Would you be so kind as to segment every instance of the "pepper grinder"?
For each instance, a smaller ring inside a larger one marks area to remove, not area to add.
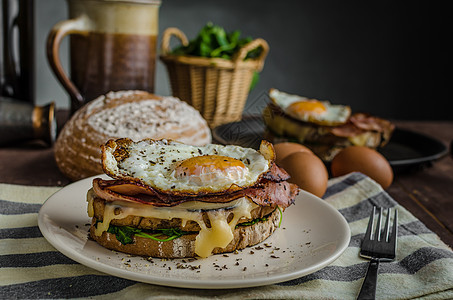
[[[38,140],[42,140],[50,146],[55,142],[57,131],[57,127],[55,115],[55,106],[54,102],[44,106],[36,106],[22,101],[18,101],[14,99],[5,97],[0,97],[0,145],[9,145],[17,142],[36,139]]]

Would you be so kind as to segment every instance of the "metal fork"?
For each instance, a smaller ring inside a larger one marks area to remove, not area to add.
[[[370,259],[370,261],[366,275],[357,299],[375,299],[378,271],[380,262],[388,262],[393,261],[396,255],[397,239],[397,233],[398,213],[396,209],[394,210],[393,226],[391,234],[389,236],[390,222],[390,207],[387,211],[387,216],[383,233],[381,227],[382,213],[383,209],[379,207],[379,214],[376,229],[374,233],[374,219],[376,212],[376,208],[374,206],[370,217],[365,235],[361,248],[360,256]]]

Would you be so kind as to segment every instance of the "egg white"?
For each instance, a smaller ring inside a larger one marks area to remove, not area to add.
[[[288,110],[289,106],[295,102],[304,101],[314,100],[309,98],[283,92],[276,89],[271,89],[269,95],[273,103],[279,107],[280,107],[283,112],[294,118],[302,121],[316,123],[314,124],[333,126],[343,124],[349,119],[351,112],[350,106],[338,105],[334,105],[327,101],[320,101],[326,108],[326,112],[322,114],[317,115],[315,114],[308,116],[301,117],[300,115],[297,115]]]
[[[129,176],[139,179],[144,183],[158,190],[171,193],[173,192],[192,193],[207,192],[220,192],[228,189],[233,185],[244,187],[251,186],[256,183],[260,176],[269,169],[271,161],[267,159],[259,152],[253,149],[232,145],[223,145],[211,144],[204,146],[196,146],[186,145],[175,141],[163,140],[144,140],[130,145],[127,150],[128,154],[126,158],[118,162],[112,162],[115,158],[112,152],[106,152],[106,159],[111,168],[116,169],[116,172],[124,176]],[[179,178],[175,177],[175,169],[182,160],[202,155],[219,155],[231,157],[242,161],[247,169],[247,171],[241,174],[245,175],[238,178],[228,178],[220,176],[221,180],[216,180],[207,182],[203,185],[194,184],[187,178]]]

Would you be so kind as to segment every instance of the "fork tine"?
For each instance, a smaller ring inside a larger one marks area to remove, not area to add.
[[[379,210],[379,212],[377,226],[375,234],[375,236],[374,240],[376,241],[380,241],[381,227],[382,211],[382,207],[380,207]]]
[[[391,236],[389,237],[389,241],[392,245],[395,250],[396,248],[397,235],[398,227],[398,212],[396,208],[395,209],[393,222],[393,226]]]
[[[376,207],[374,206],[373,205],[373,209],[369,219],[368,225],[366,231],[364,238],[364,241],[372,239],[371,238],[371,233],[373,230],[374,219],[375,211]]]
[[[385,228],[383,239],[383,240],[387,242],[388,240],[389,242],[389,234],[390,218],[390,208],[388,208],[387,211],[387,215],[386,219]]]

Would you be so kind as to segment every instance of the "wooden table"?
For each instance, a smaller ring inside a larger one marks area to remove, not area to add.
[[[437,233],[444,242],[453,248],[453,158],[451,144],[453,141],[453,122],[427,121],[421,122],[407,121],[395,122],[397,127],[422,133],[435,138],[446,144],[449,148],[449,153],[444,157],[432,163],[432,165],[416,172],[397,174],[393,183],[386,191],[397,201],[425,224],[428,228]]]
[[[449,154],[435,161],[431,165],[420,170],[396,174],[394,182],[387,191],[392,197],[411,212],[429,228],[438,234],[443,241],[453,248],[453,157]],[[55,186],[64,186],[71,182],[61,174],[53,158],[53,149],[45,147],[41,144],[29,143],[24,145],[0,148],[0,182],[5,183],[28,185]],[[394,121],[398,128],[408,129],[434,137],[449,146],[453,138],[453,122],[447,121],[425,121],[421,122],[411,121]]]

